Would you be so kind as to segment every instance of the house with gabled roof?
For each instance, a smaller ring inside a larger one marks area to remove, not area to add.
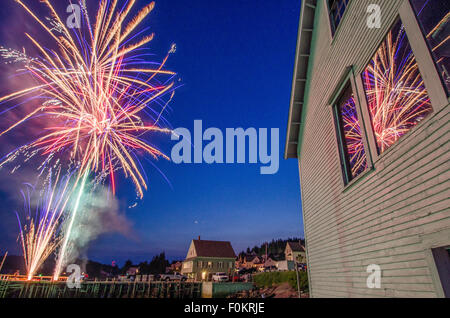
[[[181,272],[190,279],[206,281],[211,280],[211,278],[214,273],[223,272],[230,274],[234,272],[235,266],[236,255],[229,241],[219,241],[201,240],[200,237],[196,240],[192,240],[185,260],[183,264]]]
[[[286,244],[285,253],[285,259],[288,261],[295,261],[298,263],[305,263],[306,261],[306,252],[304,246],[299,242],[289,242]]]
[[[262,257],[259,257],[255,255],[245,255],[243,258],[243,267],[247,268],[247,269],[251,268],[255,268],[262,265],[263,264],[263,260]]]

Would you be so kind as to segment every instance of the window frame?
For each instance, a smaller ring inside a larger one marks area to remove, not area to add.
[[[390,23],[388,28],[383,30],[382,36],[367,59],[358,70],[358,76],[355,77],[356,90],[360,96],[359,100],[364,119],[363,122],[369,145],[373,167],[386,156],[396,149],[398,149],[397,145],[403,143],[403,140],[428,123],[431,118],[437,113],[445,108],[449,104],[450,99],[447,95],[433,58],[429,50],[413,8],[412,8],[409,1],[404,1],[399,8],[397,13]],[[363,82],[363,73],[377,51],[399,18],[404,27],[411,48],[414,55],[427,92],[431,102],[432,110],[419,124],[413,127],[406,133],[398,139],[396,143],[392,145],[382,153],[378,153],[378,148],[375,135],[373,130],[372,123]]]
[[[437,232],[422,235],[422,240],[420,245],[420,249],[424,254],[430,273],[432,281],[436,294],[437,298],[444,298],[446,297],[441,277],[436,260],[433,254],[433,249],[446,248],[450,246],[450,229],[442,229]]]
[[[353,65],[346,68],[338,83],[337,87],[329,99],[328,104],[331,108],[332,121],[334,128],[335,139],[338,144],[336,148],[336,154],[341,168],[342,162],[339,137],[336,125],[335,109],[334,105],[341,95],[348,82],[350,82],[352,91],[355,96],[356,109],[363,139],[367,160],[367,169],[345,184],[345,176],[341,177],[342,187],[344,192],[367,175],[376,170],[377,163],[385,157],[400,147],[401,144],[419,129],[427,127],[435,115],[449,105],[450,99],[445,88],[433,57],[423,34],[420,24],[413,8],[409,0],[402,3],[398,8],[396,15],[388,21],[390,23],[388,28],[381,28],[376,38],[380,40],[368,56],[365,62],[357,66]],[[420,123],[413,127],[391,146],[383,152],[379,154],[375,136],[373,129],[362,78],[364,71],[383,42],[386,38],[387,34],[391,31],[398,19],[400,19],[408,38],[409,44],[416,60],[417,65],[430,99],[432,110]],[[337,30],[331,36],[331,45],[346,15],[345,11]],[[328,1],[324,0],[328,11],[328,23],[331,24]],[[352,0],[348,1],[346,12],[352,4]]]
[[[438,277],[445,297],[450,299],[450,274],[448,273],[448,269],[450,266],[450,245],[445,246],[441,246],[433,248],[431,250],[437,271]]]
[[[347,157],[344,143],[344,139],[342,131],[343,131],[341,116],[339,112],[339,104],[335,102],[332,106],[334,120],[335,124],[335,128],[337,139],[339,154],[341,172],[343,176],[345,186],[348,185],[352,180],[350,163]],[[344,92],[349,87],[347,83],[344,89]]]
[[[404,1],[402,5],[400,6],[398,15],[402,21],[412,49],[418,64],[419,70],[423,78],[425,86],[428,91],[432,106],[434,112],[438,112],[447,106],[450,101],[450,96],[448,96],[435,62],[423,33],[422,28],[413,8],[410,1]]]
[[[435,68],[438,74],[439,78],[444,90],[446,95],[450,102],[450,87],[448,90],[445,84],[444,78],[440,75],[437,62],[433,56],[432,53],[432,48],[427,40],[426,41],[425,31],[421,23],[411,2],[415,0],[408,0],[408,5],[414,15],[415,21],[419,29],[425,44],[428,49],[428,52],[431,57],[432,60]],[[407,13],[408,8],[405,6],[406,7],[402,9],[407,11],[404,12],[406,19],[410,19],[410,17],[408,17],[408,11]]]
[[[329,4],[329,0],[324,0],[325,2],[325,6],[327,9],[327,13],[328,17],[327,19],[328,21],[331,38],[334,39],[346,15],[350,5],[353,1],[352,0],[348,0],[346,7],[343,14],[337,27],[334,25],[334,21],[332,21],[331,16],[331,8]]]
[[[359,76],[361,80],[361,85],[360,87],[365,105],[365,109],[367,112],[367,116],[368,120],[367,124],[367,128],[371,133],[371,138],[373,139],[375,148],[373,152],[376,158],[381,158],[386,153],[390,152],[390,149],[395,147],[406,136],[410,135],[410,132],[415,130],[419,126],[420,126],[434,113],[434,109],[430,94],[428,87],[425,82],[424,75],[418,61],[416,56],[416,52],[411,44],[409,35],[407,31],[404,22],[398,13],[395,18],[390,24],[373,52],[370,56],[369,60],[364,65]],[[404,29],[408,42],[417,65],[419,73],[423,82],[425,89],[430,100],[431,111],[417,124],[413,126],[405,133],[401,136],[392,144],[384,150],[380,150],[375,133],[375,130],[373,125],[372,116],[370,112],[368,101],[368,97],[365,90],[363,76],[364,78],[364,72],[371,62],[374,56],[379,49],[386,40],[388,35],[397,24],[398,22]]]
[[[337,143],[336,152],[340,168],[342,174],[341,183],[344,191],[363,178],[373,170],[372,150],[372,146],[369,142],[365,124],[365,116],[362,111],[360,93],[356,84],[355,78],[354,65],[346,68],[338,83],[339,83],[328,102],[328,104],[331,108],[331,113],[336,143]],[[361,131],[362,139],[366,156],[367,164],[367,169],[355,177],[351,177],[351,168],[348,167],[348,162],[343,152],[343,145],[340,127],[338,124],[337,103],[342,96],[343,91],[349,87],[354,96],[356,110]]]

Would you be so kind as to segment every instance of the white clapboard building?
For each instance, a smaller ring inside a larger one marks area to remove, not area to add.
[[[306,0],[302,2],[285,152],[285,157],[298,159],[310,290],[311,297],[450,297],[450,292],[450,143],[450,111],[449,102],[450,80],[449,1],[433,0]]]

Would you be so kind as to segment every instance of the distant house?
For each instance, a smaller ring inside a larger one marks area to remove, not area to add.
[[[236,267],[239,268],[244,268],[248,269],[253,268],[257,268],[257,269],[266,267],[277,266],[278,261],[280,257],[271,254],[267,256],[267,260],[265,255],[261,256],[257,256],[253,254],[248,254],[241,256],[237,259],[236,263]]]
[[[276,263],[277,269],[280,271],[290,271],[295,270],[295,265],[294,261],[290,260],[281,260]]]
[[[304,246],[299,242],[289,242],[286,244],[285,253],[285,259],[288,261],[296,261],[299,263],[306,263],[306,252]]]
[[[234,270],[236,256],[230,242],[226,241],[218,241],[200,240],[200,236],[198,240],[192,240],[185,260],[182,266],[181,273],[185,274],[188,278],[196,280],[211,280],[211,276],[215,273],[219,272],[223,272],[231,274]]]
[[[251,268],[255,268],[260,266],[263,264],[263,260],[262,258],[252,254],[248,255],[246,255],[243,257],[243,261],[242,263],[243,267],[248,269]]]
[[[175,261],[177,262],[173,262],[168,268],[169,271],[176,272],[180,272],[182,267],[182,261]]]
[[[271,257],[268,257],[267,260],[264,260],[264,267],[277,267],[278,262]]]
[[[133,276],[138,274],[139,272],[139,267],[135,266],[130,267],[126,272],[126,275],[129,276]]]
[[[235,268],[238,269],[242,269],[247,268],[248,262],[250,261],[250,257],[244,254],[245,255],[239,255],[236,259],[235,264]]]

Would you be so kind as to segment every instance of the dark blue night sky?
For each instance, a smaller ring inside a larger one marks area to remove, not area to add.
[[[271,239],[303,236],[297,161],[283,159],[284,146],[300,7],[299,0],[231,0],[225,1],[187,0],[157,0],[155,9],[144,23],[156,34],[150,45],[152,52],[162,59],[174,42],[178,49],[170,58],[166,68],[177,71],[182,85],[177,91],[169,112],[166,116],[174,128],[185,127],[193,131],[194,120],[201,119],[204,127],[233,128],[280,128],[280,169],[276,175],[259,175],[259,164],[175,164],[161,160],[155,163],[172,185],[150,164],[144,164],[149,180],[149,189],[135,208],[127,208],[135,202],[135,191],[130,181],[121,179],[117,191],[123,212],[133,225],[133,235],[126,236],[115,234],[103,235],[92,243],[87,253],[89,258],[107,263],[115,260],[121,263],[128,259],[138,262],[151,259],[154,254],[164,251],[170,259],[184,258],[191,239],[200,235],[207,240],[230,240],[236,252]],[[14,213],[14,202],[10,196],[11,190],[4,184],[1,188],[0,254],[7,250],[12,254],[20,253],[16,240],[18,228]],[[168,137],[158,139],[157,143],[168,155],[174,142]],[[2,9],[1,19],[19,10],[13,0]],[[14,29],[13,23],[24,23],[17,19],[8,26],[3,25],[2,41],[10,41],[12,36],[5,36],[6,28]],[[7,180],[5,171],[0,171],[0,180]],[[136,9],[149,2],[140,0]],[[12,47],[12,43],[0,43]]]

